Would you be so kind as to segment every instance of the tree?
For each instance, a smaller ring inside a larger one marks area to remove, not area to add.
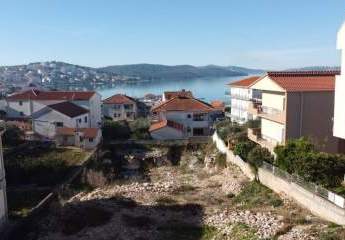
[[[151,137],[149,132],[150,122],[147,118],[139,118],[131,122],[129,122],[129,126],[131,133],[131,138],[134,139],[150,139]]]
[[[8,125],[6,126],[6,130],[4,133],[2,137],[2,143],[6,146],[16,146],[21,143],[23,142],[24,134],[24,133],[21,129],[14,125]]]
[[[262,148],[261,146],[257,145],[248,153],[247,161],[253,166],[257,169],[261,166],[262,166],[262,163],[265,162],[273,163],[274,159],[274,158],[270,152],[267,148]]]
[[[130,136],[130,130],[128,124],[124,121],[119,122],[109,121],[105,121],[105,122],[102,128],[102,135],[105,140],[121,140],[128,139]]]
[[[243,160],[247,161],[248,156],[249,152],[257,145],[254,142],[250,141],[244,141],[237,143],[234,148],[234,154],[240,156]]]

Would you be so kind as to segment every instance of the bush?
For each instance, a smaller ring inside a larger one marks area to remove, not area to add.
[[[129,126],[131,133],[131,138],[134,139],[150,139],[151,137],[149,132],[150,122],[147,118],[139,118],[131,122],[129,122]]]
[[[262,165],[263,161],[271,163],[273,163],[274,158],[268,149],[264,148],[263,148],[260,146],[255,146],[248,154],[247,161],[256,169],[257,169]]]
[[[106,120],[102,128],[102,135],[105,140],[122,140],[129,139],[130,135],[130,129],[128,125],[125,121],[117,121],[119,122],[110,121]]]
[[[316,152],[313,145],[305,138],[289,141],[286,146],[280,146],[276,147],[275,152],[277,156],[275,163],[278,167],[289,172],[291,174],[296,174],[308,181],[320,184],[326,187],[334,187],[340,185],[345,172],[345,157],[339,155]]]
[[[6,130],[4,133],[2,137],[3,144],[6,146],[16,146],[22,143],[23,141],[24,136],[24,132],[19,128],[16,126],[12,125],[8,125],[6,126]]]
[[[216,126],[217,132],[220,138],[227,144],[228,140],[235,144],[241,141],[243,141],[247,140],[247,128],[236,123],[231,122],[230,120],[223,120],[225,121],[218,122]]]
[[[246,125],[247,125],[248,128],[259,128],[261,124],[261,121],[259,120],[249,120]]]
[[[226,155],[222,153],[218,153],[216,156],[215,160],[216,166],[222,169],[227,167],[226,156]]]
[[[234,148],[234,154],[240,156],[243,160],[247,161],[249,152],[257,145],[254,142],[250,141],[243,141],[238,143],[237,143]]]

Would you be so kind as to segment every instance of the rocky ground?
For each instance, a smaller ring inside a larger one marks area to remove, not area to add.
[[[182,163],[178,166],[163,166],[150,169],[148,173],[149,179],[142,182],[123,182],[92,190],[79,193],[68,200],[64,206],[54,207],[53,214],[38,223],[40,230],[37,239],[52,240],[64,239],[71,240],[78,239],[89,240],[98,239],[103,240],[118,239],[124,240],[165,239],[169,240],[178,239],[194,240],[199,239],[231,239],[235,240],[246,239],[272,239],[287,240],[302,239],[306,240],[319,239],[321,229],[326,229],[328,225],[295,205],[284,197],[280,198],[269,190],[257,183],[251,183],[234,165],[221,169],[211,162],[213,157],[206,159],[207,167],[195,160],[189,161],[186,156],[187,163]]]

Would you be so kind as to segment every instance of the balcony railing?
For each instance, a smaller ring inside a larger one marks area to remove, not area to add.
[[[232,99],[236,99],[245,100],[249,101],[251,99],[249,95],[239,94],[235,94],[231,93],[231,95],[230,95]]]
[[[273,142],[266,139],[265,140],[266,136],[262,136],[261,129],[262,128],[248,128],[248,132],[247,133],[248,137],[251,141],[255,142],[261,146],[268,149],[269,151],[273,153],[274,152],[274,148],[278,145],[278,142]]]

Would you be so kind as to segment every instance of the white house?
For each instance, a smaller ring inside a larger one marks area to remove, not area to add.
[[[337,76],[336,75],[335,88],[335,93],[334,114],[334,119],[333,132],[334,136],[343,139],[345,139],[345,109],[344,105],[345,101],[345,23],[344,23],[338,33],[337,40],[337,48],[342,51],[341,52],[342,63],[341,64],[341,74]]]
[[[77,128],[61,127],[63,128],[58,128],[56,134],[55,138],[58,145],[65,146],[75,146],[80,147],[86,149],[92,149],[98,146],[98,145],[101,141],[102,137],[102,134],[101,129],[97,128]]]
[[[260,91],[249,88],[253,83],[261,77],[258,76],[254,76],[252,77],[246,78],[239,81],[229,83],[230,88],[231,108],[230,119],[235,122],[242,124],[248,121],[256,118],[256,116],[248,112],[248,109],[253,102],[253,98],[254,99],[259,102],[261,101],[261,95]]]
[[[102,118],[101,114],[101,95],[94,91],[42,91],[40,90],[32,89],[23,92],[17,93],[11,95],[6,98],[7,102],[7,118],[31,118],[32,114],[44,108],[48,105],[69,101],[81,107],[85,108],[89,110],[90,118],[90,123],[91,127],[99,127],[101,123]]]
[[[87,128],[91,127],[89,110],[70,102],[62,102],[47,106],[32,114],[33,131],[40,136],[52,139],[55,137],[57,128],[65,127],[74,128]]]
[[[214,108],[212,105],[194,98],[183,96],[176,96],[167,101],[166,101],[155,107],[151,110],[152,114],[152,118],[154,121],[149,130],[153,139],[185,139],[193,137],[207,136],[211,134],[211,128],[219,113],[219,109]]]
[[[108,98],[103,101],[102,111],[104,116],[108,118],[110,118],[115,121],[128,120],[134,120],[138,115],[138,105],[136,100],[128,96],[121,94],[117,94]]]

